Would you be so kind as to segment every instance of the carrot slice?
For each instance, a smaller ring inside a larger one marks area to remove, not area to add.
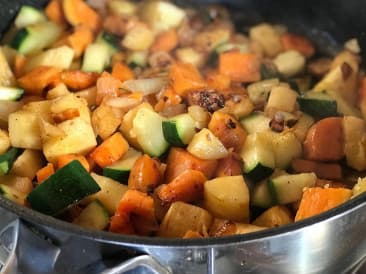
[[[338,180],[342,178],[342,170],[339,164],[335,163],[324,163],[313,161],[301,159],[293,159],[291,165],[292,169],[297,173],[299,173],[314,172],[317,176],[319,178],[329,179],[333,179]]]
[[[252,82],[260,80],[260,63],[258,58],[255,54],[249,53],[242,53],[238,51],[229,51],[220,54],[219,59],[219,72],[224,75],[228,76],[232,81],[243,82]]]
[[[27,62],[27,58],[24,55],[20,54],[16,54],[14,61],[14,67],[13,69],[15,77],[19,78],[19,77],[23,76],[24,72],[24,69]]]
[[[75,58],[77,58],[81,56],[84,52],[87,46],[94,40],[94,36],[93,32],[89,28],[81,26],[80,27],[76,27],[73,33],[69,35],[66,39],[67,44],[73,48],[75,53]]]
[[[314,46],[309,40],[302,36],[290,33],[286,33],[281,36],[281,41],[282,45],[285,50],[295,50],[301,53],[306,57],[308,58],[312,56],[314,54],[315,50]]]
[[[304,191],[303,196],[301,200],[300,205],[295,218],[295,222],[321,213],[331,209],[345,202],[351,198],[352,192],[350,189],[342,188],[323,188],[315,187],[313,188],[309,188]]]
[[[188,202],[192,202],[197,201],[203,198],[203,190],[204,182],[207,180],[205,176],[201,171],[193,170],[188,169],[183,172],[174,179],[169,183],[161,186],[157,189],[157,194],[163,206],[178,201]]]
[[[47,179],[50,176],[55,173],[55,169],[53,164],[52,163],[48,163],[47,165],[38,170],[36,174],[37,182],[40,183]]]
[[[304,142],[304,154],[306,159],[318,161],[336,161],[341,159],[344,155],[344,145],[342,123],[343,118],[339,117],[329,117],[319,121],[310,128],[307,134],[306,138]]]
[[[131,170],[130,175],[128,181],[128,186],[130,189],[134,189],[138,190],[142,192],[148,193],[152,192],[157,185],[161,183],[163,177],[160,170],[160,165],[158,161],[152,158],[146,154],[145,154],[137,159]]]
[[[119,204],[115,214],[111,219],[109,231],[118,233],[127,234],[132,234],[149,235],[153,231],[157,229],[157,223],[155,215],[154,203],[153,198],[149,196],[145,193],[135,190],[128,190],[123,196]]]
[[[162,51],[168,52],[174,49],[178,44],[178,35],[175,29],[171,29],[169,30],[164,32],[158,35],[150,49],[151,52],[155,52]]]
[[[61,74],[61,69],[54,67],[40,66],[35,68],[28,73],[24,75],[18,79],[19,86],[25,89],[25,93],[31,95],[42,95],[43,91],[48,87],[54,84],[59,81]]]
[[[180,174],[186,170],[189,169],[200,171],[205,175],[208,180],[214,175],[218,162],[217,160],[206,160],[200,159],[191,154],[184,149],[172,147],[170,151],[168,157],[167,162],[167,166],[165,174],[165,180],[169,182],[176,178]]]
[[[223,91],[229,88],[230,88],[231,82],[231,80],[229,76],[225,75],[222,74],[217,71],[210,71],[206,76],[206,80],[208,87],[219,91]]]
[[[72,119],[76,117],[79,117],[80,115],[79,109],[75,108],[70,108],[58,113],[53,113],[51,116],[55,123],[60,123],[64,121]]]
[[[127,81],[125,80],[130,80],[135,78],[134,72],[126,65],[120,62],[116,62],[113,66],[112,71],[112,76],[122,82]]]
[[[189,91],[205,88],[206,84],[199,71],[192,64],[184,63],[176,63],[171,66],[169,74],[169,78],[171,79],[173,88],[176,93],[181,96],[185,96]]]
[[[105,167],[112,164],[123,156],[127,152],[129,145],[122,135],[118,132],[117,132],[105,140],[97,147],[94,150],[89,156],[101,167]]]
[[[67,23],[65,18],[62,6],[62,0],[51,0],[45,9],[45,13],[49,20],[50,20],[61,26],[63,26]]]
[[[73,26],[83,25],[89,28],[94,32],[98,32],[102,25],[102,20],[99,14],[94,10],[85,2],[82,0],[63,0],[63,10],[66,18],[69,23]]]
[[[57,162],[57,168],[59,169],[63,167],[68,164],[74,160],[78,160],[85,169],[89,172],[90,170],[89,162],[87,160],[85,156],[78,154],[65,154],[67,155],[62,155],[58,157]]]
[[[100,75],[98,73],[92,72],[85,72],[77,70],[67,70],[62,72],[61,77],[62,82],[69,88],[76,91],[86,89],[91,87],[95,85]]]

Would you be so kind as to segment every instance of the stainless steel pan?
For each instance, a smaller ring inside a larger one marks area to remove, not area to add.
[[[25,208],[16,205],[0,196],[0,273],[75,273],[133,273],[366,273],[360,267],[366,259],[366,193],[337,208],[318,216],[283,227],[249,234],[218,238],[186,240],[137,237],[120,235],[84,229]],[[291,30],[305,34],[314,40],[328,54],[332,54],[338,47],[338,42],[355,37],[359,39],[362,48],[366,50],[366,5],[363,0],[343,1],[328,0],[318,1],[281,1],[277,0],[237,1],[224,1],[234,11],[233,16],[240,28],[264,20],[287,24]],[[0,0],[1,31],[4,31],[22,3],[32,4],[41,6],[47,1],[14,1]]]

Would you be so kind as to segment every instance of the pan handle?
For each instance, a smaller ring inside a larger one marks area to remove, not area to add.
[[[139,267],[143,267],[148,269],[151,273],[162,274],[171,274],[173,273],[171,269],[162,265],[155,259],[152,256],[148,255],[140,255],[140,256],[130,259],[112,268],[107,269],[100,273],[101,274],[121,274],[131,270],[133,270]]]

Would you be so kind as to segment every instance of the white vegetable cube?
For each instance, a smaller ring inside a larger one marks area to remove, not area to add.
[[[302,155],[302,145],[296,136],[292,131],[285,131],[281,133],[272,133],[273,137],[272,138],[273,149],[275,156],[275,164],[277,168],[286,169],[290,164],[293,159],[298,158]]]
[[[164,1],[146,1],[141,8],[140,13],[140,18],[150,26],[151,26],[154,31],[158,32],[170,29],[170,28],[174,28],[179,26],[183,20],[185,16],[184,10],[171,3]]]
[[[363,139],[365,138],[365,134],[366,126],[364,120],[353,116],[345,116],[343,119],[343,126],[344,138],[345,144],[344,149],[346,157],[347,165],[357,170],[362,171],[366,169],[366,160],[365,147],[363,143]]]
[[[26,110],[21,110],[10,114],[8,120],[9,128],[8,126],[10,141],[12,146],[21,148],[25,148],[42,150],[42,143],[40,130],[39,125],[39,114]]]
[[[25,71],[28,72],[35,68],[39,66],[49,66],[56,67],[62,69],[69,69],[72,63],[74,56],[74,50],[67,46],[61,46],[61,47],[50,49],[30,58],[27,62],[25,66]]]
[[[218,218],[222,218],[240,222],[249,222],[249,205],[250,197],[248,188],[244,180],[243,176],[239,175],[240,176],[229,176],[216,178],[205,182],[204,187],[204,202],[205,208]]]
[[[10,147],[10,140],[8,132],[5,131],[0,128],[0,154],[2,154],[6,152]]]
[[[154,35],[153,31],[149,29],[146,25],[142,24],[138,24],[129,30],[125,36],[122,42],[122,45],[128,49],[134,51],[143,51],[148,49],[152,44],[154,40]]]
[[[265,111],[269,111],[273,109],[282,111],[287,112],[293,112],[295,108],[297,97],[297,93],[288,87],[284,86],[279,86],[272,88],[272,89],[265,108]]]
[[[90,124],[91,122],[90,111],[88,107],[87,101],[85,99],[77,97],[74,93],[70,93],[63,96],[57,98],[51,101],[50,110],[51,113],[56,114],[73,108],[78,109],[80,115],[79,117],[86,122]]]
[[[297,51],[293,50],[289,50],[282,53],[278,54],[274,60],[274,63],[281,74],[286,77],[291,77],[296,75],[304,70],[306,61],[305,57],[300,53]]]
[[[43,167],[44,163],[44,159],[41,151],[37,150],[26,149],[16,160],[13,165],[10,171],[10,174],[16,176],[22,177],[26,177],[32,180],[35,176],[38,170]]]
[[[78,117],[73,119],[62,122],[58,126],[65,134],[65,136],[55,137],[45,140],[43,147],[43,151],[46,157],[49,162],[55,163],[58,157],[62,155],[75,153],[84,155],[91,151],[97,144],[96,139],[92,126],[81,118]]]
[[[53,122],[52,117],[50,112],[50,108],[51,102],[47,100],[42,100],[44,101],[39,101],[31,102],[23,106],[23,110],[25,110],[29,111],[38,115],[38,117],[48,122]]]
[[[183,48],[178,48],[175,53],[178,60],[184,63],[188,63],[192,64],[197,67],[201,67],[205,63],[205,59],[206,59],[204,54],[198,51],[191,47],[185,47]]]
[[[250,36],[251,39],[261,45],[265,53],[268,57],[273,57],[277,55],[283,49],[279,34],[274,27],[268,24],[264,23],[258,25],[251,28],[249,32]]]
[[[200,131],[201,132],[196,133],[187,148],[187,151],[199,158],[209,160],[225,158],[228,154],[227,150],[220,140],[209,130],[205,128]]]
[[[176,202],[171,205],[162,222],[158,234],[159,236],[168,237],[178,237],[180,238],[184,236],[186,232],[191,231],[195,231],[201,233],[207,232],[211,225],[213,221],[213,216],[206,210],[200,207],[189,204],[182,202]]]

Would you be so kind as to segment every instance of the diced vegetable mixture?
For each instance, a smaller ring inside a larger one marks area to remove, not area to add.
[[[190,238],[213,237],[246,233],[296,222],[331,209],[364,192],[366,188],[366,78],[360,66],[360,49],[356,40],[350,40],[336,56],[320,56],[312,41],[301,35],[289,32],[285,26],[263,23],[250,27],[246,33],[236,29],[227,10],[218,6],[209,6],[194,10],[161,0],[136,2],[124,0],[91,1],[75,0],[51,0],[43,11],[27,5],[21,8],[10,31],[4,36],[0,54],[0,194],[16,203],[85,227],[119,233],[149,236]]]

